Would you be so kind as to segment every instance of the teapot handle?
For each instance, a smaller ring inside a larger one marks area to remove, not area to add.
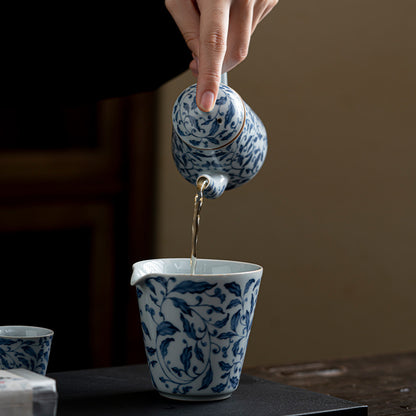
[[[228,77],[227,72],[223,72],[225,73],[221,74],[221,83],[225,85],[228,85]]]

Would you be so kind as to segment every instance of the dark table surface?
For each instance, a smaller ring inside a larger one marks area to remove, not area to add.
[[[367,416],[367,407],[353,402],[291,386],[265,380],[254,376],[243,374],[238,388],[231,397],[224,400],[211,402],[189,402],[165,399],[152,388],[147,366],[143,365],[124,366],[47,374],[56,380],[59,399],[57,416],[96,416],[128,416],[132,415],[183,416],[219,416],[223,415],[232,416],[304,416],[308,415],[321,416]]]
[[[323,361],[301,364],[261,367],[245,369],[245,373],[276,382],[330,395],[352,401],[368,405],[368,416],[416,416],[416,352],[340,360]]]
[[[323,361],[300,364],[245,368],[239,387],[230,399],[219,402],[193,404],[164,399],[152,388],[146,366],[142,365],[52,373],[47,375],[56,379],[59,397],[58,416],[77,415],[115,415],[120,416],[137,414],[178,415],[182,416],[198,414],[203,415],[285,415],[367,415],[367,408],[359,405],[367,405],[369,416],[416,416],[416,352],[407,353],[341,360]]]

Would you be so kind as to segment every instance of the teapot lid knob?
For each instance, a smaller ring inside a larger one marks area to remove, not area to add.
[[[233,89],[221,83],[215,104],[213,108],[210,112],[204,112],[197,107],[196,102],[196,84],[189,87],[182,92],[177,99],[173,107],[172,118],[174,128],[178,136],[187,144],[194,148],[206,150],[207,149],[217,149],[227,145],[237,138],[244,126],[245,120],[245,106],[240,96]]]

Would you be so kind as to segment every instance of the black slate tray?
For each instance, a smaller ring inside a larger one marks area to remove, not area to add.
[[[113,416],[146,415],[171,416],[178,415],[219,416],[223,415],[232,416],[301,416],[311,415],[334,416],[367,416],[367,406],[360,405],[346,400],[268,381],[243,374],[237,391],[229,398],[221,401],[211,402],[185,402],[166,399],[162,397],[153,389],[148,372],[147,366],[143,365],[126,366],[74,371],[47,374],[56,380],[58,393],[58,409],[57,416],[75,415],[79,416],[88,415]]]

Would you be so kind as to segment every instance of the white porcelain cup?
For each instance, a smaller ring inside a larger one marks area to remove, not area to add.
[[[254,264],[232,261],[197,259],[196,274],[190,275],[190,258],[183,259],[162,259],[142,261],[134,264],[131,284],[136,286],[143,334],[149,369],[154,387],[165,397],[182,400],[218,400],[228,398],[238,386],[253,318],[263,269],[259,266]]]
[[[9,369],[24,368],[42,375],[46,374],[53,335],[53,331],[45,328],[28,326],[0,326],[0,368],[5,370]]]

